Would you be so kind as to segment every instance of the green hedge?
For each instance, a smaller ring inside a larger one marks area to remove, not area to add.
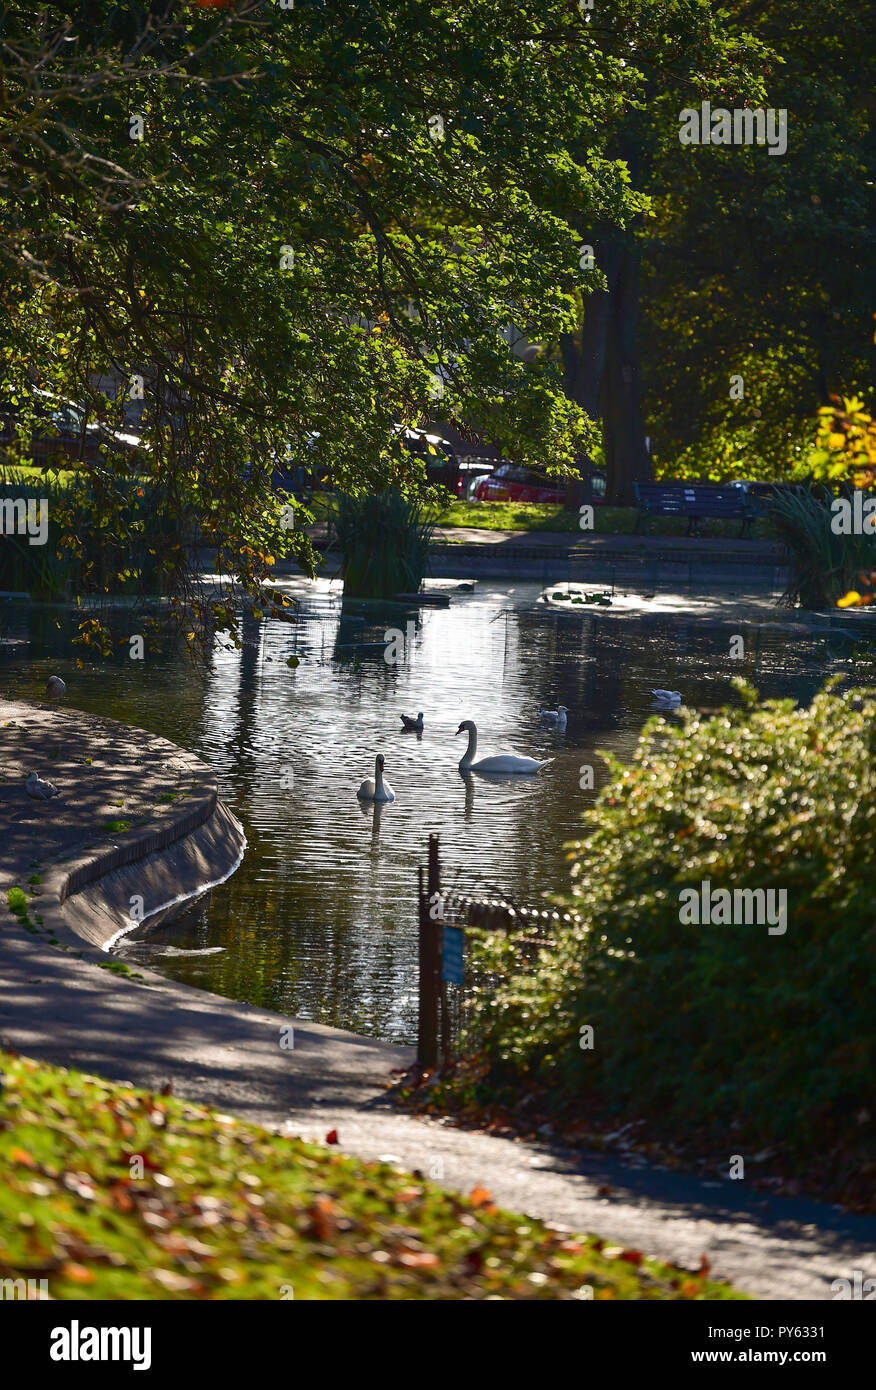
[[[587,1111],[594,1099],[621,1113],[654,1116],[727,1145],[728,1156],[746,1139],[812,1155],[871,1146],[876,1118],[873,1013],[876,984],[873,863],[876,856],[876,692],[823,690],[805,710],[786,700],[757,704],[756,693],[739,682],[745,702],[708,720],[684,711],[681,726],[649,720],[630,766],[609,759],[612,777],[597,799],[590,836],[572,848],[573,893],[563,901],[581,920],[560,924],[553,949],[538,951],[522,964],[519,949],[506,939],[488,938],[475,948],[478,963],[493,981],[477,998],[470,1038],[489,1058],[492,1093],[509,1100],[536,1076],[559,1108]],[[715,889],[784,889],[787,893],[787,930],[771,935],[767,925],[682,924],[680,892],[707,879]],[[580,1029],[593,1026],[595,1047],[582,1050]]]

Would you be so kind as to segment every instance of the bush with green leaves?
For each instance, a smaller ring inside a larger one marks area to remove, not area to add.
[[[485,1050],[491,1094],[507,1101],[537,1077],[559,1111],[585,1114],[596,1104],[626,1116],[651,1116],[744,1155],[743,1141],[778,1144],[794,1155],[858,1154],[873,1135],[872,1102],[876,1089],[876,1043],[872,1024],[876,977],[876,935],[872,892],[876,839],[876,691],[824,689],[806,709],[789,700],[758,703],[756,693],[739,681],[743,702],[708,719],[683,709],[679,726],[652,717],[628,766],[610,757],[611,780],[598,796],[587,837],[571,848],[573,887],[552,943],[523,957],[513,938],[489,936],[474,946],[475,964],[489,985],[476,995],[469,1044]],[[766,925],[686,925],[680,920],[681,890],[708,881],[716,889],[785,889],[788,929],[771,935]],[[594,1028],[592,1049],[580,1047],[584,1025]]]

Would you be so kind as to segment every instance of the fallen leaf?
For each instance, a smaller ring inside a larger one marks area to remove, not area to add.
[[[336,1209],[332,1201],[326,1197],[318,1197],[310,1210],[313,1233],[318,1240],[323,1241],[327,1239],[336,1232],[337,1224],[335,1218]]]
[[[110,1195],[114,1208],[123,1213],[130,1213],[134,1208],[134,1204],[128,1192],[123,1184],[114,1184],[110,1191]]]
[[[477,1184],[471,1191],[469,1195],[469,1202],[476,1207],[491,1207],[493,1204],[492,1194],[486,1189]]]

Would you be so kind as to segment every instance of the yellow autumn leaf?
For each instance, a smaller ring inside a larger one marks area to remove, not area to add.
[[[837,600],[837,606],[842,608],[859,605],[861,601],[861,594],[854,590],[848,592],[841,598]]]

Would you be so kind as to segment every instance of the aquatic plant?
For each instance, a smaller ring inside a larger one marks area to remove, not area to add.
[[[419,500],[393,488],[376,494],[336,494],[331,519],[342,558],[342,572],[346,594],[362,598],[386,598],[400,592],[417,592],[427,570],[429,545],[435,526],[434,518],[426,512]]]
[[[168,565],[182,567],[185,518],[171,508],[161,489],[150,483],[145,487],[139,478],[106,477],[101,483],[84,475],[46,473],[41,477],[30,470],[3,469],[0,479],[0,504],[5,501],[0,538],[0,589],[26,592],[36,599],[68,598],[78,594],[129,594],[166,592],[172,582]],[[46,537],[35,537],[27,516],[33,521],[47,512]],[[166,559],[174,536],[177,540],[176,558]]]
[[[770,499],[769,512],[770,520],[789,551],[791,563],[791,580],[785,595],[786,602],[810,609],[834,607],[842,595],[855,588],[859,574],[876,568],[876,537],[872,534],[837,534],[832,525],[837,518],[832,510],[833,496],[825,490],[779,491]]]

